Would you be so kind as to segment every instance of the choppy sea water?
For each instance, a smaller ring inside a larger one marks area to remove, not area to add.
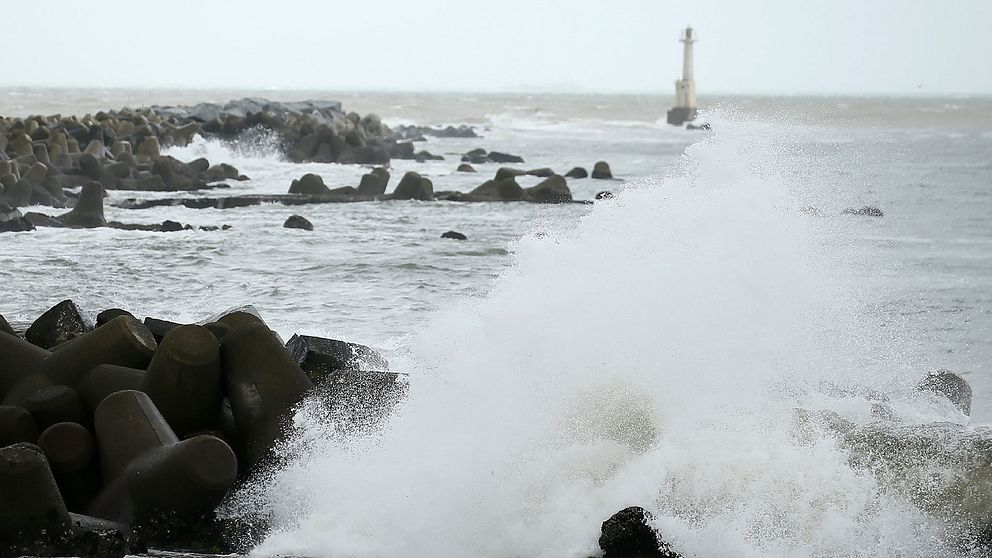
[[[388,123],[475,123],[483,139],[431,139],[423,148],[446,156],[445,162],[394,162],[394,179],[410,168],[431,176],[436,189],[470,190],[496,169],[481,166],[479,175],[456,174],[457,155],[475,147],[521,154],[529,167],[569,168],[607,159],[619,181],[570,180],[575,197],[590,200],[598,189],[622,193],[616,199],[587,206],[394,202],[207,210],[164,208],[135,211],[108,208],[108,220],[234,225],[230,231],[173,233],[42,230],[1,236],[0,274],[8,294],[1,311],[11,320],[26,321],[68,296],[94,311],[113,305],[176,321],[200,319],[224,307],[251,301],[280,333],[304,332],[363,342],[387,350],[396,368],[411,373],[411,396],[381,433],[344,439],[306,408],[299,417],[294,461],[263,485],[244,490],[230,509],[265,510],[278,528],[257,551],[264,554],[545,556],[586,555],[594,549],[599,522],[626,504],[654,508],[662,526],[682,551],[698,556],[947,555],[939,524],[846,466],[842,453],[827,442],[800,448],[783,427],[793,407],[830,408],[864,419],[867,402],[812,388],[823,383],[889,393],[902,419],[910,422],[948,419],[941,411],[899,403],[908,389],[929,366],[960,371],[976,389],[972,424],[986,424],[992,414],[992,99],[715,99],[706,108],[714,133],[691,132],[664,125],[664,97],[353,94],[266,92],[271,98],[340,97],[347,110],[380,113]],[[199,141],[170,154],[233,164],[253,180],[234,184],[231,193],[285,193],[292,178],[315,171],[331,186],[356,185],[363,168],[285,163],[264,141],[247,147]],[[44,92],[0,92],[0,112],[77,112],[145,102],[191,102],[242,96],[243,92],[91,92],[75,97]],[[316,225],[312,234],[281,228],[291,213],[302,213]],[[843,208],[881,207],[883,218],[841,215]],[[629,439],[617,419],[634,420],[647,439]],[[469,235],[465,243],[439,239],[449,228]],[[112,192],[110,202],[133,194]]]

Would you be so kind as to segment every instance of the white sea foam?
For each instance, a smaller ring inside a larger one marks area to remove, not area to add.
[[[286,449],[290,463],[235,496],[227,512],[266,515],[275,528],[254,552],[258,555],[465,557],[586,556],[595,552],[601,522],[623,506],[641,505],[652,511],[664,536],[685,556],[943,556],[940,523],[877,485],[871,476],[848,467],[846,455],[824,431],[797,427],[795,408],[831,409],[856,422],[869,418],[873,393],[889,394],[922,420],[943,416],[906,396],[916,362],[897,335],[881,336],[859,313],[863,301],[844,289],[833,260],[813,238],[818,221],[797,211],[816,193],[794,191],[786,176],[788,147],[773,129],[719,122],[719,134],[689,148],[678,173],[627,190],[571,227],[548,220],[518,243],[514,263],[485,299],[452,304],[411,340],[395,368],[410,372],[410,393],[377,433],[356,433],[326,420],[312,401],[295,417],[296,432]]]

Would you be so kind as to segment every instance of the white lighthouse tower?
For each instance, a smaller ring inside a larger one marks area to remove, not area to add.
[[[696,115],[696,88],[693,76],[693,46],[694,40],[692,27],[687,27],[684,31],[680,40],[684,44],[683,63],[683,72],[682,79],[675,81],[675,106],[667,112],[667,123],[680,126],[685,122],[693,120]]]

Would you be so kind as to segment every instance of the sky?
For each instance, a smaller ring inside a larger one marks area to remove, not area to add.
[[[105,0],[0,0],[0,17],[4,50],[0,86],[361,90],[670,93],[681,71],[680,29],[691,24],[697,32],[695,76],[699,93],[836,94],[992,94],[992,0],[678,0],[501,0],[278,0],[177,0],[157,2]]]

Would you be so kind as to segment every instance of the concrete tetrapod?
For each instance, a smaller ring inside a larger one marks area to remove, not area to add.
[[[70,422],[61,422],[48,427],[38,439],[38,445],[45,453],[67,508],[71,511],[79,512],[84,509],[100,489],[99,465],[97,458],[96,441],[91,432],[81,424]]]
[[[281,436],[284,424],[294,407],[314,385],[284,348],[274,333],[261,323],[241,328],[223,338],[221,345],[221,356],[226,388],[237,427],[239,442],[238,452],[242,467],[246,469],[251,468],[263,458],[277,439]]]
[[[145,369],[157,347],[154,338],[144,325],[132,317],[124,315],[118,317],[88,333],[76,338],[62,346],[44,361],[41,368],[55,382],[73,387],[77,386],[84,376],[96,366],[102,364],[112,364]]]
[[[138,529],[152,529],[159,536],[170,531],[170,525],[182,525],[194,522],[219,504],[236,479],[238,471],[237,459],[229,446],[217,437],[201,435],[180,442],[146,394],[136,391],[121,391],[108,396],[97,409],[95,420],[99,451],[107,484],[104,490],[90,506],[88,512],[94,516],[122,522]]]
[[[69,515],[47,461],[41,449],[34,445],[21,443],[0,448],[0,541],[13,542],[31,542],[59,537],[70,530],[71,526]]]
[[[14,335],[4,334],[0,336],[0,352],[3,356],[0,360],[0,399],[4,398],[9,390],[22,379],[39,371],[43,362],[51,353],[47,350],[36,346]]]
[[[129,390],[140,390],[146,371],[129,367],[110,364],[101,364],[93,368],[80,382],[78,389],[90,413],[94,413],[99,404],[109,395],[118,391]]]
[[[181,436],[216,427],[223,400],[219,344],[214,335],[206,327],[195,325],[173,327],[164,337],[149,365],[140,388],[148,395],[173,429]]]

